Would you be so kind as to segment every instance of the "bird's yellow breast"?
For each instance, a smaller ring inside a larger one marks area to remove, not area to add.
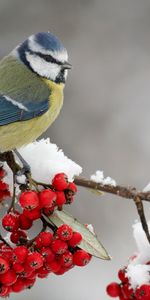
[[[63,104],[63,92],[64,84],[60,83],[61,84],[57,84],[47,79],[44,78],[42,79],[49,88],[50,89],[49,104],[49,110],[45,113],[39,117],[34,118],[30,120],[17,122],[12,123],[4,126],[0,126],[0,151],[4,151],[11,150],[17,148],[18,148],[31,142],[38,138],[42,133],[46,131],[49,126],[51,125],[58,115]]]

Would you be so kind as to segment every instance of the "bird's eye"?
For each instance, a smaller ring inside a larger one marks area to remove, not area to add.
[[[54,58],[50,55],[49,54],[45,54],[38,52],[36,54],[43,59],[48,62],[54,63],[57,64],[62,64],[59,62]]]

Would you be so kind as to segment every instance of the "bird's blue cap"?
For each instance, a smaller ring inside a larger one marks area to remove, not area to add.
[[[63,51],[65,49],[62,43],[61,42],[56,36],[49,32],[40,32],[36,34],[35,33],[34,38],[35,42],[45,49],[45,50],[50,51]]]

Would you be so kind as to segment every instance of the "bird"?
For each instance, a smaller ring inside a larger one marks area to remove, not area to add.
[[[39,32],[30,36],[23,42],[19,45],[0,61],[0,152],[3,152],[15,150],[36,140],[54,121],[60,112],[63,104],[64,93],[63,92],[68,72],[72,65],[68,61],[68,54],[66,49],[58,37],[49,32]]]

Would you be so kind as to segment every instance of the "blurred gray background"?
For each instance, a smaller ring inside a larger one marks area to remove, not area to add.
[[[68,51],[73,68],[69,75],[65,90],[65,97],[64,106],[58,119],[44,136],[50,136],[51,140],[64,150],[65,154],[77,162],[83,167],[84,173],[87,177],[98,169],[104,170],[106,176],[111,176],[116,179],[117,183],[126,185],[131,184],[142,189],[150,180],[150,16],[150,1],[146,0],[64,0],[28,0],[24,1],[18,0],[0,0],[0,57],[6,54],[29,35],[36,32],[50,30],[60,37]],[[95,300],[110,299],[105,292],[105,287],[109,282],[117,279],[117,270],[126,263],[127,259],[136,249],[132,236],[132,225],[138,217],[132,201],[107,195],[99,198],[80,188],[76,201],[69,210],[84,223],[92,223],[99,237],[113,258],[111,262],[105,262],[95,259],[85,268],[76,268],[63,276],[50,275],[48,279],[40,280],[31,290],[18,295],[14,294],[10,299],[55,300]],[[149,219],[149,206],[145,205],[146,213]]]

